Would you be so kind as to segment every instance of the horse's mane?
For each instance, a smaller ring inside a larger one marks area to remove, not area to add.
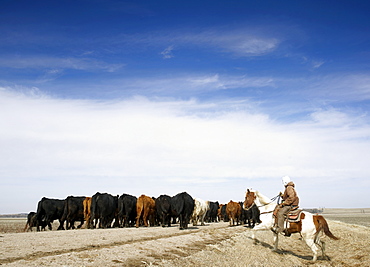
[[[265,196],[258,191],[257,190],[247,189],[247,191],[252,192],[254,193],[256,198],[254,202],[258,207],[261,211],[261,208],[263,212],[268,212],[274,209],[276,205],[276,202],[273,201],[269,198]]]
[[[246,189],[250,191],[250,192],[254,192],[256,196],[257,198],[258,196],[258,198],[261,203],[261,204],[265,205],[271,203],[271,202],[270,198],[267,197],[260,193],[259,191],[251,189]]]
[[[255,193],[256,195],[259,199],[261,203],[262,204],[266,205],[270,203],[271,203],[271,199],[265,196],[258,191],[256,189]]]

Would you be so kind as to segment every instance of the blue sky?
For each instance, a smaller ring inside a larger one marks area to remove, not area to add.
[[[156,196],[187,191],[194,197],[226,203],[230,200],[243,200],[245,188],[252,188],[272,197],[282,190],[281,177],[288,174],[295,183],[303,207],[369,207],[370,141],[370,22],[369,1],[172,1],[77,1],[0,1],[0,121],[0,213],[28,212],[36,209],[37,201],[43,197],[64,198],[69,195],[91,196],[96,192]]]

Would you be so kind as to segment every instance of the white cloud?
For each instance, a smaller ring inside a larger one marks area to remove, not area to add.
[[[164,50],[161,52],[161,56],[162,55],[164,59],[169,59],[174,57],[172,53],[172,52],[174,48],[173,46],[170,46],[168,47]]]
[[[331,110],[320,110],[312,113],[311,116],[314,122],[323,126],[337,126],[341,127],[353,124],[359,120],[354,120],[347,114],[334,109],[329,109]]]
[[[36,205],[35,201],[45,195],[56,197],[71,195],[91,195],[97,191],[108,191],[114,194],[124,193],[158,195],[162,193],[172,194],[186,190],[198,197],[223,201],[242,199],[245,188],[251,185],[255,188],[267,186],[259,190],[270,196],[281,190],[280,177],[287,174],[296,178],[303,205],[317,205],[309,197],[309,192],[303,188],[313,183],[319,188],[327,187],[325,180],[350,182],[354,178],[362,179],[356,194],[363,192],[370,169],[366,160],[370,157],[369,125],[358,123],[354,126],[348,124],[351,115],[333,111],[312,113],[313,120],[289,124],[271,120],[267,114],[234,109],[233,102],[201,103],[197,101],[151,101],[145,98],[136,98],[119,101],[65,100],[54,99],[40,94],[26,95],[2,89],[0,93],[0,171],[2,200],[22,194],[21,188],[27,183],[27,196],[33,200],[26,201],[26,210],[21,207],[3,207],[0,212],[27,211]],[[327,196],[322,196],[322,206],[333,206],[333,201]],[[340,205],[349,205],[345,198],[334,201]],[[357,206],[361,201],[360,197],[352,203]],[[330,184],[333,190],[338,185]],[[342,123],[347,123],[347,127],[342,127]],[[265,181],[273,181],[268,185]]]

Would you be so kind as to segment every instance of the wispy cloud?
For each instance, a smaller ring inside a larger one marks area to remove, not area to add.
[[[307,85],[305,86],[306,92],[310,97],[324,100],[330,103],[341,103],[351,101],[358,101],[362,102],[370,99],[370,73],[338,73],[324,76],[317,76],[310,79],[306,81]]]
[[[139,80],[129,80],[124,84],[128,87],[137,88],[147,88],[151,90],[163,91],[171,92],[188,91],[192,91],[197,90],[199,94],[202,90],[208,91],[239,88],[270,87],[274,87],[274,79],[269,77],[249,77],[247,76],[210,74],[208,75],[180,75],[175,78],[169,79],[159,77],[157,78],[147,80],[143,78]]]
[[[174,48],[173,46],[170,46],[168,47],[161,52],[161,56],[162,55],[164,59],[169,59],[174,57],[172,53],[172,52]]]
[[[53,69],[50,71],[57,69],[69,69],[89,71],[100,71],[113,72],[123,67],[125,64],[112,64],[88,58],[64,57],[56,57],[41,55],[35,55],[29,56],[3,57],[0,63],[0,67],[12,68],[19,69]]]
[[[324,64],[325,64],[325,61],[314,61],[312,62],[312,66],[315,70],[316,69],[320,67]]]
[[[321,67],[322,65],[326,63],[324,60],[313,59],[309,59],[307,56],[303,56],[302,59],[303,59],[303,63],[308,65],[309,67],[313,69],[317,69]]]
[[[110,42],[116,45],[122,45],[123,42],[126,45],[139,44],[149,46],[162,46],[167,43],[171,44],[167,49],[162,52],[168,53],[172,50],[174,45],[180,50],[185,48],[188,49],[194,48],[207,50],[211,49],[215,52],[231,53],[235,56],[245,57],[246,56],[258,56],[267,54],[272,52],[278,48],[280,41],[277,37],[260,35],[248,29],[244,29],[229,31],[222,29],[212,29],[195,32],[184,29],[173,32],[159,32],[148,34],[141,34],[118,36]]]

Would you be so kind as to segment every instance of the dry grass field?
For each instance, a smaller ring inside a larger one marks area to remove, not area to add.
[[[330,220],[335,220],[351,224],[361,225],[365,226],[370,227],[370,208],[364,208],[360,209],[324,209],[324,211],[322,215],[326,218]]]
[[[370,230],[369,226],[370,216],[370,209],[365,209],[364,213],[353,210],[324,210],[324,216],[328,221],[331,231],[341,239],[337,241],[326,238],[322,239],[326,242],[326,251],[331,260],[320,257],[316,263],[311,263],[312,255],[310,250],[297,234],[287,237],[280,237],[279,252],[272,252],[272,234],[268,231],[257,232],[257,237],[259,241],[256,245],[250,237],[251,230],[243,226],[228,227],[228,223],[212,223],[205,226],[191,227],[187,230],[180,231],[177,224],[170,228],[155,227],[145,228],[105,229],[84,229],[64,231],[23,232],[26,218],[0,218],[0,265],[7,266],[152,266],[181,266],[185,267],[204,266],[315,266],[370,266]],[[54,222],[54,230],[58,226]]]

